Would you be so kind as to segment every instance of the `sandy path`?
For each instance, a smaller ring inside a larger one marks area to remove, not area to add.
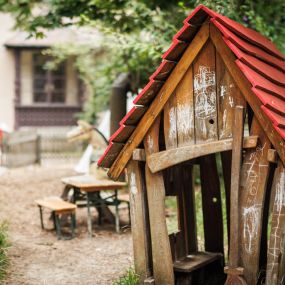
[[[65,168],[26,167],[18,169],[10,170],[0,177],[0,221],[5,220],[9,221],[9,233],[12,245],[9,251],[11,263],[9,276],[5,284],[14,285],[35,285],[50,284],[54,285],[77,284],[83,285],[100,284],[109,284],[130,266],[132,258],[132,247],[130,230],[126,230],[123,234],[119,235],[115,233],[113,226],[109,225],[102,227],[95,226],[96,236],[92,239],[87,238],[86,212],[85,208],[77,210],[78,233],[76,238],[72,240],[57,240],[54,231],[41,231],[38,210],[33,201],[44,196],[55,195],[59,196],[62,190],[61,177],[73,175],[72,170]],[[127,212],[122,209],[122,219],[126,221]],[[48,219],[46,214],[45,221]]]

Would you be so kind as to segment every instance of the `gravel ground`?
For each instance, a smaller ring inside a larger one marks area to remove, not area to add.
[[[8,277],[4,285],[38,285],[49,284],[53,285],[78,284],[83,285],[110,284],[132,264],[132,244],[130,230],[126,229],[122,234],[116,234],[113,225],[97,226],[97,214],[94,209],[94,228],[95,236],[91,239],[87,236],[86,208],[77,210],[77,237],[72,240],[57,240],[54,231],[41,231],[38,209],[34,203],[36,199],[52,195],[60,196],[63,188],[60,178],[76,174],[70,168],[57,166],[56,168],[33,166],[9,170],[0,176],[0,221],[6,220],[9,224],[9,234],[12,245],[9,251],[9,255],[11,264]],[[127,222],[127,211],[122,208],[121,213],[122,223]],[[46,226],[51,226],[47,212],[44,216]]]

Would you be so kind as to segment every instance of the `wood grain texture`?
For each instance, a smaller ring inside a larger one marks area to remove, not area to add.
[[[147,193],[149,212],[150,226],[151,236],[153,269],[153,273],[156,285],[174,285],[174,276],[171,252],[166,223],[165,212],[165,190],[162,172],[152,174],[146,163],[146,177]],[[159,135],[160,117],[158,117],[144,139],[144,144],[147,157],[152,153],[159,151]]]
[[[230,228],[230,233],[231,231],[230,240],[229,265],[229,267],[235,268],[238,267],[239,257],[239,202],[240,173],[241,168],[242,154],[242,144],[244,125],[244,108],[241,106],[236,106],[234,111],[233,132],[232,162],[231,171],[231,193],[230,216],[231,221]]]
[[[278,152],[281,160],[285,165],[285,154],[284,141],[280,135],[272,126],[271,122],[261,109],[261,103],[255,94],[251,90],[252,86],[244,75],[235,63],[236,58],[232,52],[229,49],[225,43],[219,30],[212,24],[210,24],[210,37],[220,55],[229,71],[233,79],[252,109],[259,122],[262,127],[273,145]]]
[[[250,149],[246,150],[241,172],[240,201],[240,212],[241,216],[240,225],[240,250],[241,254],[240,259],[240,266],[244,267],[244,276],[249,284],[256,284],[259,271],[259,262],[262,228],[263,212],[266,193],[269,170],[269,163],[267,159],[267,152],[271,144],[257,120],[254,116],[250,132],[251,135],[258,135],[259,139],[258,146],[254,149]]]
[[[216,67],[217,89],[218,113],[218,122],[219,140],[224,139],[232,137],[232,131],[234,108],[237,105],[246,106],[246,103],[240,91],[237,87],[218,52],[216,52]]]
[[[285,279],[284,268],[281,268],[281,264],[284,263],[284,253],[285,255],[283,244],[284,246],[284,239],[285,217],[285,171],[284,167],[280,161],[275,171],[273,183],[272,187],[271,200],[273,204],[271,228],[267,258],[266,281],[266,285],[272,285],[283,284]]]
[[[164,129],[165,143],[166,149],[170,149],[178,147],[177,146],[178,139],[177,134],[177,106],[176,97],[175,91],[166,103],[164,107],[163,116],[164,114],[164,125],[163,123]]]
[[[220,152],[227,151],[232,149],[233,138],[223,140],[204,143],[177,148],[163,151],[155,153],[147,157],[147,162],[151,171],[154,173],[160,171],[169,167],[191,159],[210,154]],[[257,144],[258,136],[250,136],[244,138],[243,145],[244,148],[255,148]]]
[[[193,144],[195,140],[194,137],[195,136],[194,131],[194,117],[193,94],[193,68],[191,65],[178,85],[175,92],[177,109],[176,108],[177,124],[177,134],[178,138],[177,145],[180,146],[189,145]]]
[[[199,143],[207,141],[212,141],[218,139],[217,126],[217,111],[216,88],[215,58],[215,49],[213,44],[209,40],[199,54],[195,60],[193,64],[194,86],[195,126],[195,133],[196,143]]]
[[[145,136],[147,132],[161,111],[178,84],[204,45],[207,41],[209,37],[209,24],[206,24],[201,27],[199,31],[193,40],[184,53],[182,57],[163,86],[160,90],[147,111],[143,117],[138,124],[135,130],[130,137],[112,165],[108,173],[110,177],[116,180],[119,177],[132,155],[133,150],[139,145]]]
[[[143,281],[150,276],[152,272],[151,265],[151,248],[148,211],[146,190],[145,186],[144,175],[138,161],[130,160],[127,166],[128,182],[129,191],[130,199],[130,209],[132,232],[134,259],[135,271],[139,276],[140,280],[140,284],[143,284]]]

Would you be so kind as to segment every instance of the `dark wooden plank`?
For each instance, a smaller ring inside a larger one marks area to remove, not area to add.
[[[284,246],[282,249],[282,245],[284,244],[285,212],[285,171],[284,167],[280,161],[275,171],[273,183],[271,196],[271,200],[273,204],[272,215],[271,229],[269,243],[267,258],[266,283],[266,285],[272,285],[283,284],[285,276],[280,274],[284,274],[284,269],[280,269],[280,263],[284,263]],[[279,282],[282,280],[282,283]]]
[[[218,125],[219,139],[223,139],[232,137],[232,131],[234,108],[237,105],[241,105],[245,107],[246,103],[241,93],[237,87],[226,67],[221,57],[217,51],[216,54],[216,67],[217,87],[218,97],[217,95],[218,105]]]
[[[193,95],[193,69],[191,65],[178,85],[175,91],[177,105],[176,109],[177,125],[177,134],[178,138],[177,145],[179,146],[190,145],[194,143],[194,118]]]
[[[130,209],[132,232],[133,247],[134,257],[135,271],[139,276],[141,284],[145,278],[150,276],[152,272],[151,265],[151,250],[150,233],[148,219],[148,210],[144,175],[138,161],[130,160],[127,166],[128,179],[128,183],[130,199]]]
[[[202,202],[203,216],[204,226],[205,248],[206,251],[224,253],[223,232],[223,222],[221,202],[220,184],[216,161],[215,154],[200,157],[200,172],[201,180]]]
[[[110,168],[113,162],[115,157],[117,157],[122,149],[123,149],[124,145],[124,144],[119,143],[115,143],[111,142],[108,146],[103,156],[102,155],[103,159],[97,163],[101,165],[99,166],[106,168]]]
[[[226,206],[227,226],[227,230],[228,242],[230,239],[230,195],[231,175],[231,167],[232,155],[231,151],[227,151],[225,152],[221,152],[221,159],[223,174],[224,183],[225,191]]]
[[[241,220],[240,229],[240,243],[241,261],[240,265],[244,268],[244,275],[249,284],[256,284],[259,268],[260,245],[261,239],[262,227],[263,211],[266,193],[267,184],[269,172],[269,163],[267,159],[267,153],[270,146],[270,142],[257,121],[256,117],[254,117],[252,123],[250,134],[259,136],[259,142],[256,149],[246,150],[241,172],[240,205]]]
[[[193,63],[194,87],[194,98],[195,120],[195,133],[196,143],[199,143],[207,141],[212,141],[218,139],[217,128],[217,113],[216,90],[215,58],[215,49],[212,43],[209,41],[204,47]]]
[[[209,35],[209,28],[208,24],[202,26],[197,34],[189,46],[184,53],[181,59],[176,66],[168,78],[163,86],[158,93],[153,102],[143,117],[140,121],[137,127],[127,142],[124,148],[117,157],[109,171],[110,178],[117,179],[119,177],[132,155],[133,150],[139,145],[145,136],[147,132],[159,114],[162,110],[164,106],[189,67],[208,39]]]
[[[134,125],[138,123],[138,122],[144,114],[146,112],[147,108],[148,107],[140,106],[134,106],[121,121],[120,124],[123,125]]]
[[[146,163],[146,174],[147,196],[148,200],[151,238],[152,247],[153,267],[153,273],[155,281],[155,284],[160,285],[174,285],[174,277],[170,244],[167,230],[165,214],[165,192],[162,172],[154,174],[152,174]],[[144,139],[144,144],[147,157],[151,153],[159,151],[159,135],[160,117],[158,117]]]
[[[152,154],[146,159],[152,172],[160,171],[169,167],[201,156],[219,152],[227,151],[232,149],[232,145],[233,139],[229,138],[230,139],[225,139],[220,141],[216,141],[186,146],[167,150]],[[243,148],[255,148],[257,144],[258,136],[248,136],[250,137],[245,137],[243,141],[244,143]]]
[[[236,58],[226,45],[223,39],[221,34],[213,24],[210,24],[210,36],[217,50],[221,56],[231,75],[234,80],[245,98],[254,112],[260,124],[266,133],[271,142],[275,148],[278,152],[281,160],[285,165],[285,152],[284,141],[279,133],[273,128],[271,123],[267,116],[262,112],[261,107],[261,103],[257,97],[253,94],[252,89],[251,91],[252,86],[247,79],[240,69],[236,66],[235,62]]]
[[[125,143],[132,133],[134,131],[135,127],[136,126],[127,126],[123,125],[111,136],[110,140],[111,142],[120,143]]]
[[[208,264],[220,259],[222,259],[222,254],[218,253],[204,252],[197,252],[196,254],[192,254],[185,258],[185,259],[177,261],[174,264],[174,270],[178,272],[184,272],[189,273],[194,271],[207,265]]]

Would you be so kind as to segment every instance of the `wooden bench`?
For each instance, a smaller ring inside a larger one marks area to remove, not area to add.
[[[60,240],[62,236],[60,218],[61,215],[70,215],[71,219],[70,227],[71,229],[71,237],[69,238],[73,238],[76,225],[75,210],[76,212],[76,205],[65,201],[58,197],[45,197],[47,198],[40,199],[35,201],[39,208],[41,225],[42,229],[44,229],[43,216],[43,208],[47,208],[51,211],[55,230],[56,230],[57,236]]]

